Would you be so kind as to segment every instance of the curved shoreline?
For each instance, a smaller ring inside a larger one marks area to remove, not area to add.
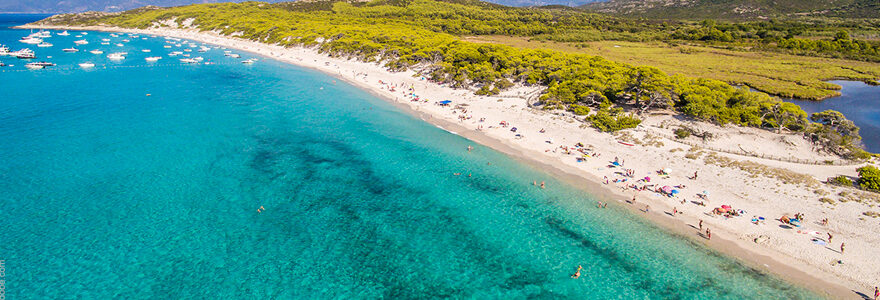
[[[636,215],[643,215],[652,222],[672,233],[720,252],[761,271],[774,274],[788,281],[817,292],[828,297],[850,297],[857,290],[864,290],[865,285],[806,264],[792,257],[741,239],[728,238],[738,234],[727,230],[722,226],[713,226],[713,230],[719,233],[715,239],[707,241],[697,236],[691,224],[696,221],[688,215],[679,218],[669,218],[662,214],[642,214],[635,206],[626,204],[620,199],[629,199],[628,195],[616,189],[614,185],[603,185],[599,176],[560,161],[556,158],[514,143],[510,140],[478,131],[440,116],[438,111],[429,112],[419,106],[393,96],[387,91],[338,71],[334,73],[331,66],[324,67],[316,60],[312,63],[304,63],[298,55],[287,56],[282,51],[312,52],[312,56],[335,64],[350,64],[369,65],[322,55],[311,49],[299,48],[283,49],[277,46],[267,45],[240,39],[187,29],[164,29],[145,30],[105,27],[22,26],[21,28],[38,28],[122,32],[130,32],[183,38],[250,52],[283,62],[320,71],[336,78],[344,80],[385,100],[402,110],[430,123],[503,153],[529,165],[546,171],[604,201],[618,202]],[[666,203],[649,198],[642,198],[639,202],[648,203],[660,211],[672,208]],[[442,87],[434,87],[438,89],[446,89],[449,96],[463,91]],[[424,84],[427,89],[429,83],[410,78],[414,84]],[[392,80],[399,80],[407,72],[397,73]],[[373,64],[374,71],[379,73],[386,72],[380,67]],[[832,277],[842,284],[827,280],[828,276]],[[810,274],[822,274],[825,279]],[[637,160],[637,156],[627,158]]]

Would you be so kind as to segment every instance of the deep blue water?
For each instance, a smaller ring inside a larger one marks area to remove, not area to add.
[[[860,135],[862,136],[865,147],[868,151],[875,153],[880,153],[880,86],[872,86],[862,82],[854,81],[830,81],[841,86],[841,96],[827,99],[822,101],[811,101],[787,99],[784,100],[790,102],[800,105],[806,112],[811,113],[819,112],[830,109],[838,111],[842,113],[850,120],[860,127]]]
[[[105,55],[61,53],[60,49],[71,46],[75,36],[49,38],[54,47],[36,49],[38,55],[59,65],[45,70],[24,71],[22,62],[2,57],[16,66],[3,68],[0,77],[0,259],[4,260],[7,299],[111,298],[198,299],[416,298],[677,299],[814,299],[813,294],[752,269],[683,238],[666,233],[621,208],[596,209],[590,195],[494,151],[420,121],[365,92],[320,73],[264,59],[253,65],[243,65],[214,49],[201,55],[216,65],[183,65],[166,55],[163,38],[133,39],[123,47],[98,45],[109,33],[89,32],[82,50],[104,48]],[[0,30],[0,42],[16,49],[25,46],[16,41],[27,31]],[[105,60],[112,47],[127,50],[131,55],[119,64]],[[154,66],[143,62],[147,55],[167,56]],[[99,65],[93,70],[82,70],[75,65],[88,60]],[[578,264],[585,267],[581,279],[568,278]],[[531,186],[532,180],[546,180],[550,188],[543,190]],[[473,177],[451,175],[456,172],[473,173]]]

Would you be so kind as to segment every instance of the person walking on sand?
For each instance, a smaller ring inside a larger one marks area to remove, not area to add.
[[[672,213],[673,211],[673,217],[675,217],[677,215],[678,211],[677,212],[677,207],[674,207]]]
[[[646,205],[645,209],[645,213],[649,213],[649,209],[650,209],[649,205]]]
[[[828,241],[827,241],[829,244],[833,242],[832,241],[833,235],[829,232],[827,233],[828,237]]]
[[[874,300],[878,300],[878,297],[880,297],[880,288],[879,288],[875,286],[874,295],[873,294],[874,299],[873,297]]]
[[[576,272],[575,273],[571,275],[571,278],[575,279],[579,278],[581,274],[582,267],[583,266],[579,265]]]
[[[711,240],[711,232],[709,228],[706,228],[706,233],[708,241],[709,240]]]
[[[703,225],[703,220],[701,219],[699,219],[699,224],[698,222],[699,230],[702,231]]]
[[[843,254],[845,249],[845,243],[841,243],[840,248],[840,253]]]

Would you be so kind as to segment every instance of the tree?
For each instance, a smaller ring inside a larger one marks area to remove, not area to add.
[[[840,155],[845,155],[864,156],[864,151],[859,146],[861,138],[859,135],[859,128],[851,121],[845,118],[842,113],[831,110],[827,110],[822,112],[811,114],[810,119],[816,123],[810,125],[807,130],[808,135],[814,143],[822,147],[827,151]]]
[[[644,66],[639,66],[631,69],[628,73],[628,79],[626,90],[633,95],[634,105],[640,109],[640,113],[642,113],[652,106],[666,102],[667,106],[672,104],[667,101],[671,100],[674,87],[669,77],[657,68]]]
[[[804,128],[804,124],[806,124],[806,113],[801,110],[800,107],[792,103],[784,102],[778,102],[774,103],[762,103],[762,120],[766,123],[776,128],[777,133],[782,133],[783,128],[796,129],[796,130]]]

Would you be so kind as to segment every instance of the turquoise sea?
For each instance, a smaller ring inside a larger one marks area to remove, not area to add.
[[[16,58],[0,57],[11,66],[0,69],[0,244],[0,259],[5,262],[6,299],[201,299],[448,298],[507,299],[804,299],[818,296],[751,268],[679,236],[669,234],[620,207],[596,208],[591,195],[501,154],[426,123],[356,88],[320,73],[264,58],[251,65],[224,56],[221,48],[197,54],[216,64],[184,65],[167,56],[163,38],[133,39],[120,48],[109,33],[89,32],[78,54],[61,52],[79,38],[72,36],[48,38],[54,48],[33,48],[39,57],[59,66],[28,72]],[[27,46],[16,41],[29,32],[1,28],[0,42],[16,50]],[[115,64],[105,58],[110,51],[129,51],[128,59]],[[0,15],[5,25],[22,22],[22,16]],[[75,65],[87,60],[99,66],[86,72]],[[549,188],[543,191],[531,185],[532,180],[546,180]],[[161,54],[162,60],[150,66],[143,57]],[[579,264],[585,269],[579,279],[569,278]],[[109,47],[98,44],[103,37],[113,39]],[[89,54],[91,49],[104,49],[104,55]],[[458,171],[474,177],[452,175]]]

